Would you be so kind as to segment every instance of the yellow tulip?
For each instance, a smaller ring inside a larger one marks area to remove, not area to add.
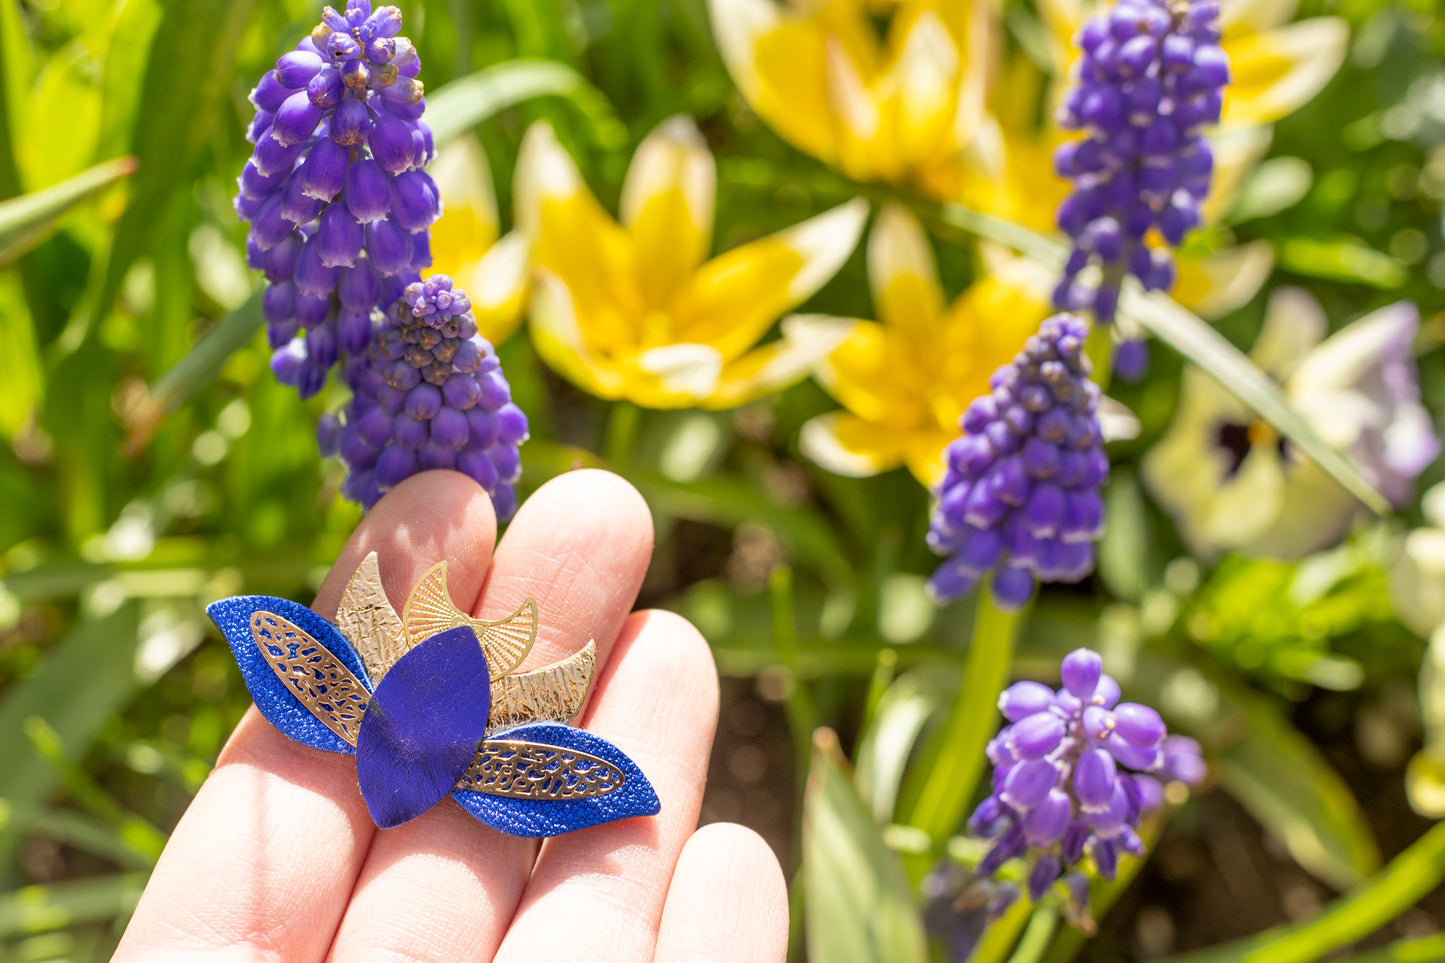
[[[733,80],[754,111],[786,140],[855,179],[913,185],[935,196],[955,196],[972,169],[988,162],[990,121],[985,110],[988,59],[997,26],[985,0],[962,2],[907,2],[896,5],[885,43],[878,39],[870,15],[884,8],[858,0],[830,0],[787,8],[769,0],[709,0],[714,33]]]
[[[433,266],[426,274],[442,273],[450,275],[470,297],[480,333],[495,345],[510,335],[520,323],[530,278],[527,238],[516,230],[499,239],[499,222],[496,199],[487,159],[479,142],[472,137],[460,137],[448,144],[428,170],[445,202],[442,216],[432,227]]]
[[[795,383],[848,336],[852,322],[806,316],[785,318],[780,339],[755,348],[779,317],[816,292],[840,268],[855,246],[868,210],[860,198],[790,228],[706,260],[713,231],[716,175],[714,159],[690,118],[678,116],[663,122],[637,148],[623,186],[619,224],[600,206],[548,124],[535,124],[526,134],[517,166],[516,193],[519,224],[531,240],[537,285],[533,293],[530,330],[540,356],[552,368],[586,391],[607,399],[623,399],[651,408],[700,407],[714,409],[733,407]]]
[[[905,464],[920,481],[931,488],[943,475],[943,448],[959,434],[959,419],[970,401],[989,390],[988,379],[997,368],[1011,360],[1049,312],[1047,297],[1037,296],[1039,267],[1023,259],[1003,260],[950,304],[946,304],[927,237],[914,217],[895,205],[883,208],[871,232],[867,252],[869,280],[878,321],[859,321],[852,335],[820,365],[815,377],[846,409],[811,419],[802,429],[801,448],[810,459],[837,474],[867,476]]]

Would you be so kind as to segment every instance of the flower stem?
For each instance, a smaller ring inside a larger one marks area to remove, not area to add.
[[[1025,931],[1008,963],[1036,963],[1048,947],[1058,924],[1058,911],[1051,904],[1041,904],[1035,908]],[[982,959],[973,963],[986,963]]]
[[[1235,943],[1170,958],[1167,963],[1304,963],[1322,958],[1332,950],[1359,939],[1391,921],[1445,880],[1445,822],[1439,823],[1387,865],[1370,883],[1333,903],[1327,910],[1307,922],[1274,928]]]
[[[995,604],[990,587],[981,585],[963,681],[947,717],[924,759],[925,779],[905,822],[927,832],[936,847],[941,847],[963,819],[986,761],[984,749],[995,730],[997,696],[1008,678],[1014,645],[1023,611],[1007,612]]]

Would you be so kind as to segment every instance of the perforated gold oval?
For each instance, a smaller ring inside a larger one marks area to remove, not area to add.
[[[332,652],[302,629],[281,616],[265,611],[258,611],[251,617],[250,626],[252,637],[266,662],[302,705],[337,736],[354,746],[370,695],[363,684]]]
[[[485,740],[479,747],[473,762],[456,786],[461,789],[510,798],[548,800],[569,800],[594,798],[614,792],[625,783],[625,775],[618,767],[603,759],[583,751],[518,740]]]

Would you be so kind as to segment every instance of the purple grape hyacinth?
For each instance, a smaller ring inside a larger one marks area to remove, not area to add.
[[[1103,671],[1099,654],[1081,647],[1062,659],[1062,687],[1055,691],[1032,680],[1016,683],[1000,694],[999,707],[1008,723],[987,746],[993,769],[992,792],[969,818],[970,833],[995,842],[975,870],[979,877],[990,877],[1010,858],[1028,858],[1027,892],[1037,902],[1065,872],[1073,909],[1087,913],[1087,880],[1075,868],[1088,853],[1099,876],[1113,880],[1120,851],[1142,856],[1144,847],[1137,832],[1141,818],[1165,802],[1167,782],[1195,786],[1206,776],[1198,743],[1186,737],[1170,736],[1156,710],[1140,703],[1120,703],[1120,685]]]
[[[1073,181],[1073,190],[1057,210],[1057,224],[1075,243],[1053,301],[1061,310],[1092,310],[1100,324],[1113,320],[1123,277],[1132,273],[1147,290],[1170,290],[1176,277],[1171,251],[1200,220],[1200,203],[1209,191],[1214,158],[1201,130],[1220,119],[1224,89],[1230,79],[1229,59],[1220,45],[1219,0],[1120,0],[1111,9],[1088,21],[1075,39],[1082,52],[1075,85],[1060,108],[1059,123],[1063,128],[1086,131],[1087,137],[1061,145],[1053,157],[1057,174]],[[1102,272],[1097,284],[1080,279],[1080,273],[1092,263]]]
[[[514,402],[492,345],[478,334],[469,298],[445,274],[410,283],[380,323],[368,352],[348,359],[344,370],[354,396],[340,417],[326,415],[317,431],[324,454],[339,453],[350,470],[342,493],[369,510],[384,493],[420,470],[455,469],[477,481],[491,496],[499,519],[508,519],[518,507],[515,486],[521,474],[518,446],[528,438],[527,416]]]
[[[1045,320],[1012,362],[999,368],[990,379],[992,393],[974,399],[960,421],[964,434],[946,449],[947,470],[928,534],[928,546],[937,554],[950,556],[933,574],[928,588],[940,603],[966,595],[992,570],[991,590],[999,605],[1016,609],[1029,598],[1037,581],[1077,581],[1093,570],[1093,543],[1102,532],[1103,506],[1099,491],[1109,471],[1096,410],[1101,390],[1088,378],[1092,366],[1083,352],[1089,324],[1074,315],[1057,315]]]
[[[421,119],[425,104],[416,51],[409,40],[398,36],[403,18],[395,5],[372,9],[370,0],[348,0],[344,14],[325,6],[320,24],[265,74],[249,96],[257,111],[246,136],[256,146],[241,175],[234,208],[249,225],[248,263],[265,274],[268,284],[263,303],[276,378],[308,398],[324,387],[330,368],[343,356],[364,353],[371,338],[374,310],[386,308],[430,261],[429,227],[441,211],[436,186],[422,170],[434,154],[431,131]]]

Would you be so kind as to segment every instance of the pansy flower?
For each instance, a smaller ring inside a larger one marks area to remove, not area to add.
[[[1155,498],[1175,517],[1182,535],[1195,551],[1233,550],[1292,559],[1336,542],[1360,507],[1354,498],[1208,375],[1192,367],[1186,370],[1174,423],[1142,462],[1143,478]],[[1280,289],[1271,297],[1262,331],[1251,353],[1253,362],[1280,382],[1291,404],[1323,439],[1347,455],[1386,498],[1399,505],[1409,498],[1416,478],[1439,452],[1439,442],[1426,409],[1421,405],[1412,345],[1420,318],[1414,305],[1404,301],[1380,309],[1326,338],[1327,323],[1319,303],[1300,289]]]
[[[839,268],[855,248],[868,208],[859,198],[778,233],[751,241],[707,261],[713,232],[716,174],[714,160],[691,119],[680,116],[665,121],[638,146],[622,189],[620,224],[599,205],[549,126],[540,122],[527,132],[519,159],[516,190],[519,222],[530,237],[538,284],[533,293],[530,330],[539,354],[548,365],[582,389],[605,399],[623,399],[650,408],[698,407],[716,409],[733,407],[795,383],[847,336],[853,322],[810,316],[785,318],[781,338],[757,347],[777,319],[818,290]]]
[[[880,213],[870,235],[867,262],[877,321],[859,321],[846,341],[820,363],[815,377],[846,409],[816,417],[803,426],[802,446],[806,456],[834,473],[853,476],[870,475],[906,464],[919,480],[930,487],[943,477],[943,449],[958,435],[959,418],[973,399],[989,392],[989,378],[997,368],[1011,360],[1048,314],[1047,277],[1030,278],[1045,273],[1021,258],[1002,261],[949,304],[945,298],[927,236],[915,218],[898,206],[887,206]]]

